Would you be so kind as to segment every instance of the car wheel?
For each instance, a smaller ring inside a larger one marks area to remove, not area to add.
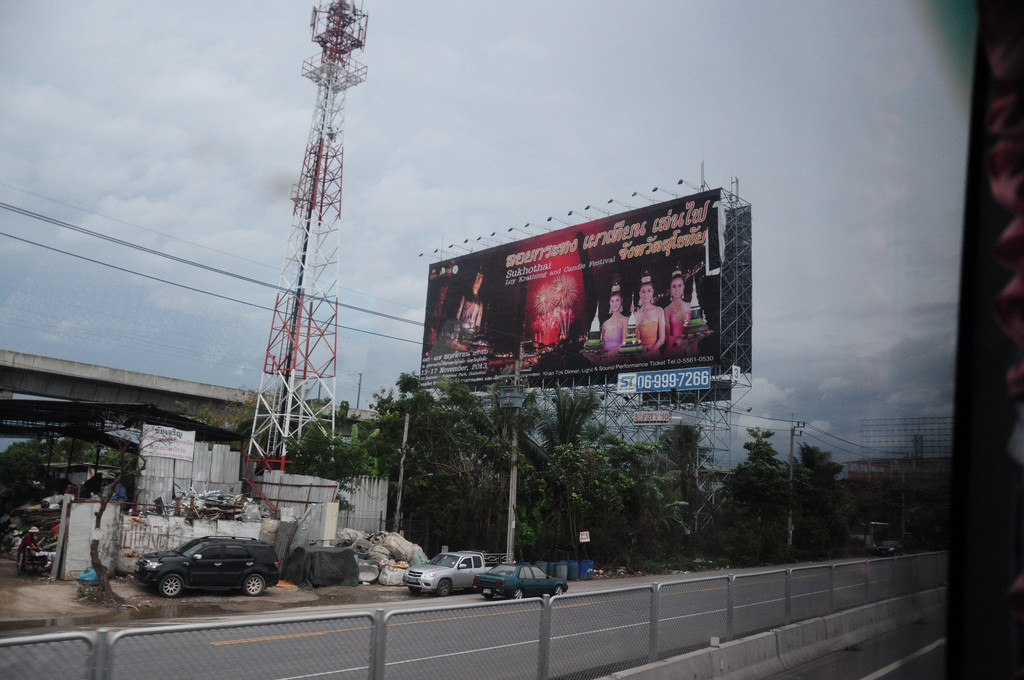
[[[412,595],[418,595],[422,592],[420,587],[412,586],[408,586],[408,589]]]
[[[553,594],[554,596],[558,596],[560,595],[564,592],[562,584],[557,584],[554,589]]]
[[[185,586],[183,578],[177,574],[168,574],[161,579],[158,586],[160,594],[169,598],[174,598],[180,595],[184,590]]]
[[[522,589],[520,588],[516,588],[512,596],[513,599],[522,599],[524,594]]]
[[[452,585],[450,580],[444,579],[439,582],[437,588],[436,592],[438,597],[446,597],[450,595],[452,591]]]
[[[258,574],[250,574],[245,580],[243,584],[243,591],[246,596],[259,596],[265,589],[265,578]]]

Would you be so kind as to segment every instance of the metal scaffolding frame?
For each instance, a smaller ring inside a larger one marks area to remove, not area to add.
[[[865,419],[860,421],[861,444],[867,457],[906,458],[919,458],[952,457],[954,421],[952,416],[945,417],[896,418],[892,419]]]

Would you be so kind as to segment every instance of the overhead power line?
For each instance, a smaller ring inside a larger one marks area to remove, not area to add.
[[[224,251],[210,246],[173,235],[81,206],[35,192],[0,181],[0,186],[53,203],[60,205],[113,222],[161,236],[165,238],[228,257],[248,262],[259,267],[275,270],[275,266],[253,259],[245,257],[237,253]],[[343,286],[339,285],[339,290],[352,291],[360,296],[419,311],[418,307]]]
[[[150,275],[81,255],[43,244],[4,232],[0,232],[0,236],[4,236],[31,245],[35,246],[119,271],[198,293],[240,304],[272,312],[272,308],[179,283]],[[344,326],[339,324],[338,328],[418,345],[419,341],[389,335],[352,327]]]
[[[0,208],[34,219],[142,252],[214,273],[226,276],[281,292],[289,292],[282,287],[253,278],[177,256],[91,230],[0,201]],[[393,315],[339,302],[340,307],[420,327],[423,323]],[[72,254],[55,248],[49,248],[65,254]],[[40,245],[29,240],[24,242]],[[83,257],[82,259],[100,263]],[[12,238],[17,238],[7,234],[3,234]]]

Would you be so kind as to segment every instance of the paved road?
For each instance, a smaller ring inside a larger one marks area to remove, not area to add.
[[[771,680],[819,680],[824,677],[833,680],[932,680],[945,677],[945,616],[937,616],[926,621],[908,625],[881,636],[868,640],[853,648],[837,652],[804,665],[782,674],[771,676]]]
[[[645,662],[651,641],[650,618],[654,604],[652,588],[635,580],[628,587],[625,581],[571,585],[569,594],[552,600],[549,621],[539,600],[486,602],[474,594],[447,598],[418,597],[374,608],[350,607],[284,612],[281,618],[265,618],[256,626],[251,617],[148,629],[132,628],[118,632],[111,644],[112,678],[217,676],[224,670],[243,671],[247,680],[289,680],[300,677],[317,679],[366,677],[374,647],[372,636],[375,616],[386,621],[379,651],[389,680],[430,677],[479,677],[480,669],[486,667],[488,679],[535,677],[543,640],[550,640],[549,670],[552,677],[597,677]],[[707,646],[711,636],[725,638],[727,605],[733,609],[732,623],[736,637],[781,624],[785,615],[786,573],[774,570],[737,575],[731,586],[728,574],[686,576],[650,578],[663,583],[657,602],[662,656]],[[805,567],[794,573],[790,590],[794,610],[805,608],[797,602],[827,604],[828,582]],[[38,671],[49,676],[57,669],[79,676],[86,650],[80,643],[45,644],[48,663]],[[38,645],[0,649],[0,669],[23,669],[43,658]],[[862,590],[887,589],[893,579],[889,569],[859,569],[858,587]],[[837,677],[820,668],[810,674],[791,678]],[[837,596],[848,587],[838,573],[833,584]],[[904,657],[884,658],[877,669]]]

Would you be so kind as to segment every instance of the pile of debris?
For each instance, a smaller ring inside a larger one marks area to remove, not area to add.
[[[407,540],[399,534],[387,532],[366,532],[347,528],[337,530],[337,546],[350,548],[355,554],[359,571],[359,582],[366,584],[375,582],[389,586],[402,586],[405,572],[408,567],[423,565],[429,560],[420,546]]]
[[[188,519],[215,520],[260,521],[260,507],[253,499],[242,494],[229,495],[217,490],[201,493],[191,491],[173,497],[173,504],[166,504],[161,496],[156,498],[151,506],[145,506],[141,514],[184,517]],[[129,514],[134,514],[139,505],[129,510]]]
[[[213,520],[217,519],[234,520],[243,520],[247,504],[255,505],[254,501],[242,494],[230,495],[217,491],[213,491],[203,494],[190,494],[185,497],[188,504],[184,516],[193,519]],[[258,508],[253,507],[257,514],[255,518],[259,517]]]

